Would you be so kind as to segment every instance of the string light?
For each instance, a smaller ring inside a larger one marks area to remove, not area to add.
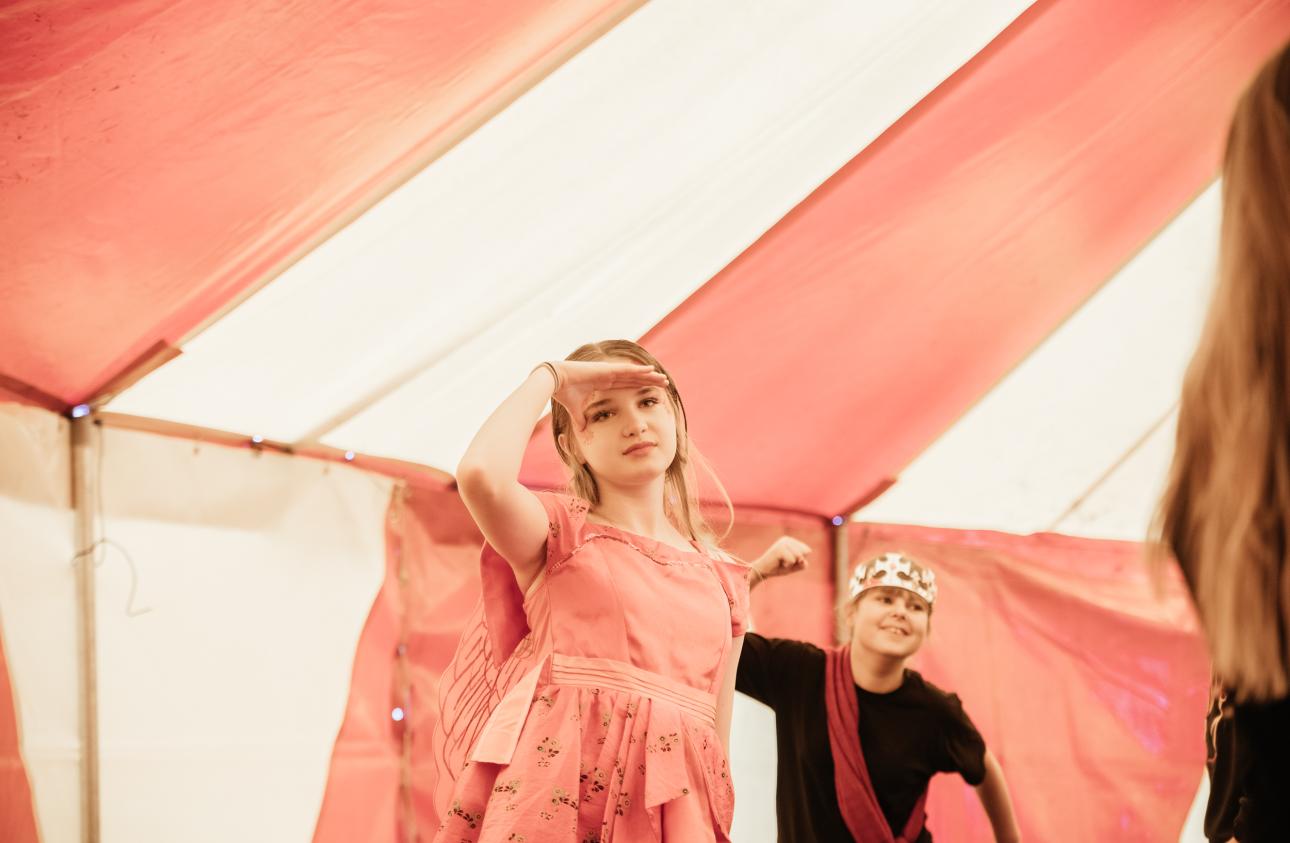
[[[254,444],[262,444],[264,441],[264,437],[261,435],[253,435],[251,438],[251,442]]]
[[[400,707],[396,707],[391,711],[391,716],[394,721],[398,722],[403,720],[405,716],[404,710]]]
[[[85,417],[89,415],[91,411],[89,404],[78,404],[71,409],[71,416],[73,419],[77,419]]]
[[[832,517],[831,522],[834,526],[841,526],[844,522],[844,517],[840,515],[836,515]]]
[[[349,462],[355,460],[355,452],[351,450],[345,452],[344,457],[345,461]]]

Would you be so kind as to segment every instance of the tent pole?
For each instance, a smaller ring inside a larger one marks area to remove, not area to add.
[[[832,524],[832,555],[834,564],[835,580],[835,604],[846,594],[850,573],[850,557],[847,532],[850,519],[845,517],[840,524]],[[835,614],[835,643],[842,644],[847,643],[847,633],[845,622]]]
[[[88,415],[70,422],[72,485],[72,504],[74,508],[77,587],[78,591],[81,697],[81,726],[82,748],[81,785],[82,840],[86,843],[100,843],[99,766],[95,566],[100,540],[97,506],[101,480],[97,458],[101,432],[94,416]]]

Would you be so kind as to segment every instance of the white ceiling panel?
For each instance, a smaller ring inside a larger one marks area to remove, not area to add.
[[[1221,190],[1216,183],[1203,193],[1089,301],[905,470],[893,488],[855,516],[860,520],[1028,533],[1055,530],[1094,537],[1142,539],[1168,458],[1170,437],[1167,419],[1178,398],[1182,377],[1197,340],[1216,272]],[[1133,502],[1120,510],[1113,500]]]
[[[535,360],[563,354],[584,340],[641,336],[1022,13],[1028,0],[965,4],[951,0],[910,4],[660,1],[642,8],[416,177],[186,346],[182,356],[148,376],[110,404],[114,411],[291,441],[320,440],[341,447],[451,468],[479,423]]]

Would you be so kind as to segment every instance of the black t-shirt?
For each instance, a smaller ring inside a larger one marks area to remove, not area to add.
[[[817,841],[852,841],[838,808],[825,702],[825,651],[807,643],[784,639],[770,639],[748,632],[738,666],[736,689],[771,707],[776,715],[778,761],[777,812],[780,843],[813,843]],[[861,748],[879,804],[894,834],[899,834],[933,773],[958,772],[970,785],[979,785],[984,777],[984,743],[956,696],[942,691],[909,669],[900,688],[888,694],[874,694],[857,687]],[[931,834],[924,828],[916,843],[931,843]]]
[[[1207,723],[1208,768],[1210,776],[1210,793],[1205,820],[1205,834],[1211,841],[1227,841],[1234,837],[1245,843],[1283,843],[1290,838],[1290,698],[1268,703],[1234,703],[1230,697],[1216,692],[1212,698]]]
[[[1227,841],[1234,837],[1236,817],[1240,806],[1239,782],[1245,777],[1244,759],[1238,756],[1232,715],[1234,706],[1221,687],[1213,687],[1211,691],[1211,702],[1206,722],[1207,768],[1210,778],[1210,792],[1204,824],[1206,838],[1213,841]]]
[[[1230,690],[1220,695],[1214,688],[1206,723],[1210,791],[1204,825],[1206,837],[1213,841],[1226,841],[1234,837],[1243,843],[1284,843],[1290,839],[1290,697],[1264,702],[1234,702]],[[1180,568],[1194,599],[1196,591],[1191,570],[1183,564]]]

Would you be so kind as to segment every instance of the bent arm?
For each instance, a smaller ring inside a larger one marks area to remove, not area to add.
[[[977,794],[989,819],[997,843],[1019,843],[1021,837],[1014,813],[1010,796],[1000,763],[987,748],[984,759],[986,774],[981,784],[976,787]]]
[[[542,414],[555,386],[551,373],[544,367],[535,370],[488,418],[472,440],[457,469],[458,490],[468,510],[488,542],[512,567],[521,590],[526,590],[540,572],[548,527],[547,516],[540,500],[519,482],[518,477],[524,453],[535,424]]]

